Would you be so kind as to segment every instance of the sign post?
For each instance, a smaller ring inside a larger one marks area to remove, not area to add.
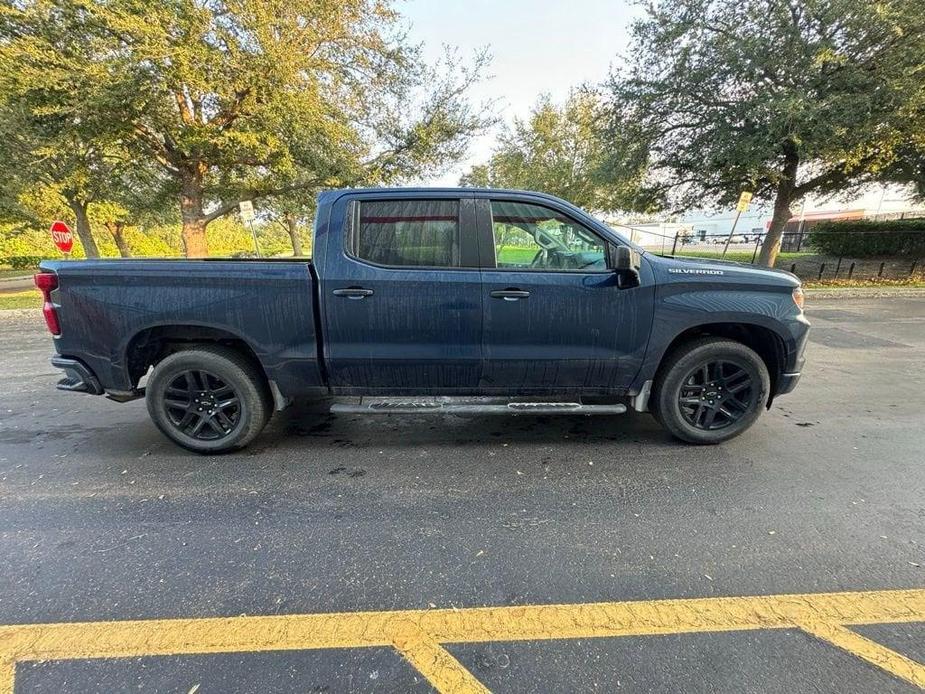
[[[58,249],[63,253],[68,254],[71,252],[73,245],[73,235],[67,224],[62,221],[54,221],[50,228],[53,241]]]
[[[741,213],[747,211],[751,200],[753,196],[753,193],[747,191],[743,191],[740,196],[736,206],[736,215],[730,233],[726,240],[721,258],[725,258],[726,255],[740,217]]]
[[[248,200],[239,202],[239,210],[242,220],[248,224],[252,234],[256,256],[260,258],[260,252],[256,232],[253,223],[255,215],[252,201]]]

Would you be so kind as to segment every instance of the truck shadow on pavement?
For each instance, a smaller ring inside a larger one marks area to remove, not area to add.
[[[325,444],[344,447],[369,445],[404,448],[490,444],[570,445],[612,443],[677,443],[662,430],[650,415],[631,412],[617,416],[561,415],[525,415],[509,416],[487,415],[378,415],[372,416],[331,414],[312,404],[297,404],[277,414],[265,433],[254,442],[253,448],[301,446],[306,438]]]

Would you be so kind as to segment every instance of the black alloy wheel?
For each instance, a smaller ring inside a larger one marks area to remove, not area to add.
[[[766,406],[771,392],[771,380],[768,367],[761,356],[749,346],[731,339],[717,336],[703,336],[678,345],[664,359],[655,378],[649,404],[658,421],[674,436],[683,441],[696,444],[717,444],[737,436],[752,426]]]
[[[224,345],[203,344],[184,348],[166,356],[154,366],[145,388],[147,407],[153,421],[166,436],[187,449],[204,454],[225,452],[243,448],[258,435],[272,415],[274,403],[265,377],[256,361]]]
[[[190,370],[177,375],[167,387],[163,401],[163,408],[169,422],[186,436],[202,441],[215,441],[228,436],[238,423],[241,413],[241,400],[233,387],[214,374],[201,370]]]
[[[683,381],[679,392],[678,403],[683,419],[696,428],[710,431],[722,429],[738,422],[752,407],[754,392],[754,383],[748,371],[743,366],[731,361],[717,360],[703,363],[691,371]]]

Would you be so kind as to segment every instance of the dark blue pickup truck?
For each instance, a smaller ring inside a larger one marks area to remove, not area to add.
[[[720,443],[746,430],[775,396],[791,391],[799,380],[808,328],[799,281],[789,273],[736,264],[657,256],[641,250],[620,234],[562,199],[536,193],[478,189],[356,189],[326,191],[318,196],[313,259],[44,261],[35,282],[45,295],[44,313],[58,353],[51,362],[66,372],[58,387],[123,401],[144,396],[155,424],[176,443],[200,453],[242,448],[258,435],[272,414],[295,399],[333,397],[332,411],[373,413],[534,414],[617,414],[627,410],[650,411],[676,437],[692,443]]]

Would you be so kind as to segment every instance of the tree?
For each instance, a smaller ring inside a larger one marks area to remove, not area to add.
[[[742,190],[754,191],[756,199],[773,203],[773,218],[760,255],[760,262],[773,266],[792,206],[808,194],[823,196],[841,193],[895,171],[913,132],[923,130],[922,106],[914,101],[921,92],[924,30],[919,0],[698,0],[656,0],[647,6],[647,16],[634,25],[630,67],[613,75],[608,86],[611,121],[624,134],[631,131],[648,150],[652,168],[647,184],[651,192],[676,209],[730,206]]]
[[[639,167],[617,172],[606,157],[601,124],[604,114],[598,95],[586,88],[572,92],[564,105],[556,105],[547,94],[539,98],[527,119],[515,119],[512,126],[505,128],[488,162],[473,167],[460,180],[460,185],[535,190],[549,193],[591,210],[606,211],[637,209],[642,204],[637,196],[641,175]]]
[[[128,236],[129,228],[138,229],[179,222],[178,215],[171,204],[174,191],[170,180],[152,162],[131,160],[125,152],[110,156],[110,164],[105,170],[100,182],[105,188],[106,198],[94,202],[90,208],[90,218],[94,224],[105,228],[112,238],[121,257],[132,257]]]
[[[20,97],[48,104],[62,101],[62,91],[70,97],[72,122],[98,121],[104,130],[117,136],[132,159],[156,161],[176,191],[183,226],[182,237],[187,256],[207,254],[206,228],[210,222],[235,210],[240,201],[360,181],[386,182],[427,172],[457,159],[469,138],[490,123],[484,111],[470,106],[465,95],[486,62],[482,54],[468,67],[451,58],[439,73],[421,64],[419,52],[397,30],[397,16],[387,0],[167,0],[153,4],[137,0],[36,0],[6,8],[2,64],[22,75]],[[79,40],[54,46],[48,39],[63,34]]]
[[[306,250],[303,246],[303,230],[310,227],[315,211],[315,197],[306,193],[292,194],[278,196],[268,201],[262,207],[269,219],[280,226],[286,233],[291,243],[293,256],[311,255],[311,243]]]
[[[164,178],[144,160],[132,162],[122,146],[124,133],[112,128],[108,114],[85,112],[85,85],[77,82],[81,67],[96,58],[96,44],[68,31],[64,11],[48,3],[0,6],[0,171],[0,211],[7,220],[14,220],[36,227],[46,227],[51,219],[72,217],[76,233],[86,257],[99,257],[99,248],[90,225],[105,225],[122,255],[130,253],[123,234],[126,224],[152,212],[152,205],[163,207]],[[35,65],[48,48],[57,58],[49,63],[49,70],[35,71]]]
[[[94,173],[100,162],[97,151],[70,133],[65,134],[54,117],[38,116],[28,108],[5,99],[0,102],[0,168],[4,173],[0,180],[0,196],[6,220],[15,220],[35,226],[47,225],[51,219],[69,216],[64,210],[73,215],[75,231],[88,258],[100,257],[97,245],[92,233],[88,211],[96,193]]]

